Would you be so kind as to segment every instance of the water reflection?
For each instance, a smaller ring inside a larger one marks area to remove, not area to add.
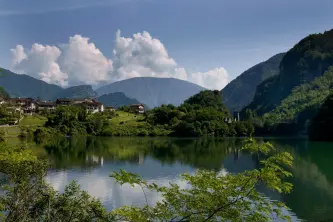
[[[185,188],[186,184],[179,180],[178,175],[185,172],[194,173],[197,168],[219,171],[226,171],[234,173],[258,167],[258,159],[239,151],[242,144],[242,139],[186,139],[150,138],[107,138],[79,137],[67,139],[55,139],[39,146],[33,150],[40,155],[49,158],[53,165],[47,179],[56,188],[61,190],[72,180],[76,180],[91,194],[101,199],[106,205],[110,209],[123,205],[140,204],[145,202],[141,189],[117,185],[109,176],[110,172],[122,169],[139,174],[149,181],[165,185],[171,181]],[[267,138],[259,140],[268,140],[274,144],[277,149],[281,151],[286,150],[292,153],[295,159],[292,171],[294,176],[291,180],[295,187],[291,194],[282,196],[261,187],[262,192],[273,199],[284,201],[299,218],[314,221],[333,219],[333,174],[332,170],[333,164],[333,143],[312,143],[302,139],[272,139]],[[148,199],[152,205],[159,197],[155,194],[150,192]]]

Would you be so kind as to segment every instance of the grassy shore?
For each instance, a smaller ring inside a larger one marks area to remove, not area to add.
[[[21,121],[20,121],[19,125],[16,125],[2,126],[0,129],[3,129],[5,133],[5,137],[10,137],[8,138],[17,137],[23,132],[21,131],[28,128],[31,130],[37,129],[39,127],[45,126],[44,125],[47,120],[47,118],[39,115],[31,115],[33,116],[28,115],[26,117],[25,115]]]

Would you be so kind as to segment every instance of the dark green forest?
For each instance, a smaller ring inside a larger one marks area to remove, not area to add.
[[[279,75],[274,76],[261,83],[257,88],[254,99],[250,105],[243,109],[248,109],[255,110],[258,115],[262,115],[273,110],[280,105],[281,101],[290,95],[290,94],[294,88],[302,84],[310,82],[316,78],[321,76],[328,70],[329,66],[333,66],[333,30],[330,30],[323,33],[310,35],[302,40],[286,53],[280,64],[280,71]]]
[[[333,133],[332,129],[333,125],[333,95],[330,95],[325,101],[323,105],[320,107],[319,111],[312,121],[311,122],[309,128],[309,137],[311,140],[332,141],[333,141]]]

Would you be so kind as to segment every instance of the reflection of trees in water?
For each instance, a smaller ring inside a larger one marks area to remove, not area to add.
[[[291,140],[293,141],[285,141],[273,142],[276,147],[281,150],[285,150],[291,152],[294,157],[294,162],[292,172],[294,176],[291,181],[294,185],[292,193],[288,195],[284,195],[282,198],[286,203],[300,218],[312,221],[322,221],[330,219],[331,221],[333,218],[333,183],[332,178],[333,155],[332,144],[314,142]]]
[[[220,170],[226,155],[234,153],[235,150],[240,148],[241,144],[241,140],[229,139],[213,139],[201,138],[199,139],[178,139],[162,141],[160,140],[153,141],[149,150],[149,155],[155,158],[164,163],[173,164],[171,163],[179,162],[183,164],[187,164],[196,168],[215,170]]]
[[[242,143],[242,139],[213,139],[209,138],[189,139],[159,138],[115,138],[76,137],[65,139],[57,139],[44,145],[46,151],[57,168],[86,167],[97,167],[101,165],[102,157],[104,162],[126,162],[134,164],[138,164],[143,163],[145,158],[150,157],[166,164],[182,163],[197,168],[216,170],[220,170],[222,166],[226,167],[229,172],[235,173],[243,171],[250,168],[259,167],[259,160],[257,156],[246,155],[239,152]],[[290,180],[294,185],[293,193],[281,197],[278,193],[271,193],[263,188],[261,188],[265,194],[275,199],[282,199],[299,217],[307,219],[311,221],[321,219],[329,219],[333,218],[333,173],[332,169],[333,161],[333,149],[330,148],[333,144],[321,143],[313,143],[297,139],[265,139],[273,143],[278,151],[286,151],[291,152],[295,159],[292,171],[295,177]]]
[[[227,154],[233,154],[237,160],[241,143],[241,139],[209,139],[205,138],[195,139],[153,138],[107,138],[85,137],[74,137],[72,138],[56,138],[43,145],[55,167],[58,168],[66,168],[75,166],[86,167],[96,167],[106,161],[119,162],[117,161],[139,164],[143,163],[146,156],[151,157],[165,164],[172,164],[177,162],[199,168],[215,170],[220,169]]]

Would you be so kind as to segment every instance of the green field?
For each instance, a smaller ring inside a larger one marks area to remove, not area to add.
[[[115,117],[114,117],[110,120],[110,124],[104,131],[104,135],[109,136],[127,136],[146,135],[150,129],[150,125],[144,120],[144,116],[142,115],[138,115],[121,111],[117,111]]]
[[[42,116],[37,115],[33,115],[31,116],[26,116],[20,121],[19,125],[22,126],[44,126],[44,125],[47,120],[47,118]]]
[[[5,137],[17,137],[21,132],[21,130],[19,126],[3,126],[5,127],[1,127],[0,129],[3,129],[5,133]]]
[[[138,115],[126,112],[121,111],[117,111],[116,113],[116,117],[112,118],[111,120],[111,124],[117,125],[122,123],[123,124],[129,124],[134,126],[140,124],[142,124],[142,121],[144,121],[144,116],[142,115]]]
[[[37,129],[39,127],[44,126],[44,125],[47,120],[47,118],[42,116],[36,115],[32,115],[34,116],[24,116],[24,118],[20,121],[19,125],[15,125],[5,126],[1,127],[0,129],[3,129],[5,133],[5,136],[10,138],[17,137],[22,133],[22,129],[24,129],[28,128],[31,130]]]
[[[144,115],[134,114],[126,112],[121,111],[117,111],[115,117],[114,117],[110,120],[110,124],[104,131],[104,136],[149,136],[147,135],[163,136],[168,135],[170,132],[162,128],[157,126],[153,126],[145,121],[145,119]]]

